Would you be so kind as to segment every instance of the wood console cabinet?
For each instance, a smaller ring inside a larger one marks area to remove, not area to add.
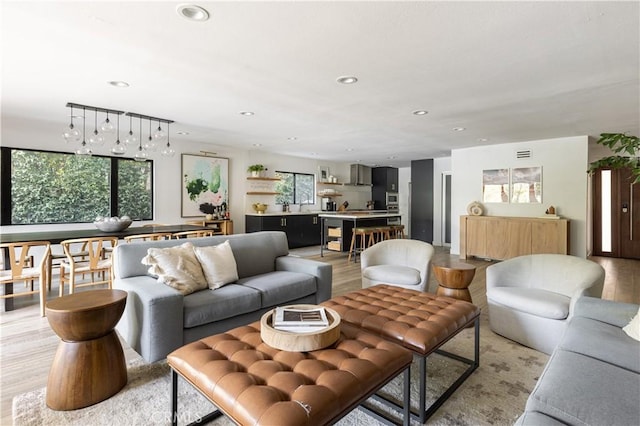
[[[472,256],[486,259],[503,260],[523,255],[544,253],[569,254],[569,220],[563,219],[530,218],[524,217],[472,216],[461,216],[460,223],[460,258],[465,259]]]

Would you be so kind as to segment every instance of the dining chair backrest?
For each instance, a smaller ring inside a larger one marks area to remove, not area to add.
[[[117,245],[118,239],[117,237],[93,237],[89,238],[82,238],[65,240],[60,243],[63,248],[68,259],[71,262],[77,261],[75,252],[71,251],[74,244],[86,244],[84,248],[88,255],[82,260],[88,262],[90,268],[97,268],[100,260],[104,259],[105,251],[112,249]]]
[[[8,256],[10,268],[7,269],[7,265],[3,265],[7,270],[11,269],[11,276],[15,279],[19,279],[23,276],[25,271],[35,268],[30,260],[31,256],[33,256],[31,249],[38,247],[44,248],[44,252],[39,263],[37,268],[46,270],[46,266],[51,252],[49,241],[33,241],[29,242],[6,243],[0,244],[0,248],[4,254],[4,250],[8,250]]]
[[[169,232],[159,233],[146,234],[132,235],[124,237],[124,240],[128,243],[136,240],[145,241],[149,241],[168,240],[172,238],[173,234]]]
[[[176,239],[187,238],[192,238],[207,237],[215,235],[213,230],[195,230],[193,231],[186,231],[173,233],[173,237]]]

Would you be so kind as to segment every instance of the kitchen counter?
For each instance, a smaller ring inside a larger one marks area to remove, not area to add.
[[[323,256],[325,248],[332,251],[348,252],[353,234],[353,229],[359,226],[385,226],[391,224],[400,224],[401,215],[398,213],[389,213],[385,210],[372,211],[365,210],[361,211],[323,212],[317,215],[321,221],[321,256]]]
[[[401,215],[398,213],[388,213],[385,211],[347,211],[343,212],[324,212],[319,214],[319,217],[324,218],[342,219],[351,220],[367,219],[388,218],[395,218]]]
[[[317,215],[321,213],[323,213],[319,211],[307,211],[303,212],[268,212],[262,213],[250,212],[244,214],[247,216],[267,216],[300,215]]]

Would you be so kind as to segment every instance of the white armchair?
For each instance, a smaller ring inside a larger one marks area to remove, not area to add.
[[[431,244],[417,240],[405,239],[392,239],[379,242],[363,251],[361,255],[362,287],[364,288],[379,284],[387,284],[426,292],[434,249]]]
[[[490,327],[494,332],[524,345],[549,354],[553,351],[563,333],[568,321],[572,316],[575,302],[582,296],[601,297],[605,274],[604,269],[595,262],[573,256],[554,254],[538,254],[517,257],[489,266],[486,271],[486,285]]]

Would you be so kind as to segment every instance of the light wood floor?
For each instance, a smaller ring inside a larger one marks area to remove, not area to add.
[[[38,296],[16,299],[16,310],[0,314],[0,425],[12,425],[11,405],[13,396],[46,386],[48,373],[59,339],[49,327],[47,319],[39,317]],[[607,275],[603,295],[604,299],[640,304],[640,261],[603,258],[592,258],[605,268]],[[333,295],[339,295],[361,287],[360,264],[348,263],[344,254],[326,251],[324,257],[315,256],[311,257],[333,264]],[[476,275],[470,287],[473,300],[480,308],[486,308],[485,283],[485,269],[492,263],[482,260],[472,259],[464,261],[476,265]],[[457,259],[457,256],[450,256],[446,248],[437,248],[434,263],[447,258]],[[128,346],[124,344],[127,360],[138,356]],[[436,280],[432,275],[430,279],[430,291],[435,291]],[[309,249],[292,250],[292,254],[301,253],[309,253]],[[55,285],[48,298],[56,297],[58,291]]]

